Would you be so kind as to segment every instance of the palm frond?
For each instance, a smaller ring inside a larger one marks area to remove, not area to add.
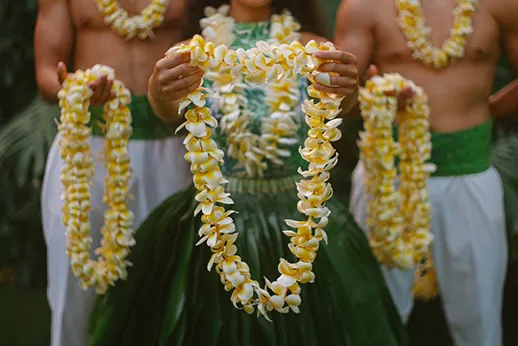
[[[59,109],[57,105],[50,105],[37,96],[31,103],[18,114],[13,117],[0,131],[0,171],[5,174],[13,175],[16,179],[16,183],[20,186],[24,185],[28,180],[37,179],[43,174],[47,155],[50,146],[57,132],[55,120],[59,115]]]

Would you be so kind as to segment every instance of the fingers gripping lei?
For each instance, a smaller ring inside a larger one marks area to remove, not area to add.
[[[364,123],[365,131],[360,134],[360,155],[365,168],[365,190],[370,199],[367,205],[367,224],[372,248],[380,263],[389,266],[408,270],[425,265],[430,269],[431,263],[430,250],[433,237],[430,231],[430,208],[426,183],[429,176],[435,169],[435,165],[426,163],[431,153],[431,138],[428,119],[430,110],[427,104],[427,97],[422,89],[398,74],[387,74],[382,77],[378,76],[373,77],[360,92],[359,100]],[[406,109],[398,112],[397,95],[408,86],[414,91],[415,95]],[[424,292],[421,279],[428,274],[433,274],[432,269],[422,272],[418,270],[416,285],[416,293]],[[399,119],[399,144],[393,140],[392,126],[397,115]],[[400,157],[399,167],[395,165],[395,155]],[[399,168],[399,187],[395,186]]]
[[[64,225],[66,230],[66,250],[71,262],[72,271],[84,289],[95,286],[98,293],[103,294],[119,279],[125,279],[127,275],[126,268],[131,264],[125,259],[129,252],[129,248],[135,244],[133,236],[133,214],[126,203],[130,196],[129,189],[129,181],[131,177],[131,168],[128,150],[128,143],[131,132],[131,116],[128,105],[131,101],[131,94],[120,81],[116,80],[113,70],[105,66],[97,65],[91,69],[84,71],[79,70],[65,80],[58,94],[61,111],[59,130],[59,143],[64,164],[61,170],[61,179],[64,189],[62,197],[64,204],[62,208]],[[91,246],[89,212],[91,208],[91,199],[90,190],[94,173],[94,164],[92,154],[87,140],[91,135],[91,128],[87,127],[90,120],[89,105],[92,92],[88,85],[103,75],[114,80],[112,90],[116,96],[104,106],[104,118],[105,122],[104,163],[107,171],[103,201],[109,207],[104,214],[105,222],[101,230],[103,237],[100,248],[96,250],[99,260],[95,261],[90,258],[89,250]]]
[[[273,282],[267,280],[264,289],[251,276],[248,265],[237,255],[236,240],[238,236],[231,216],[234,211],[225,209],[224,205],[233,204],[230,196],[221,185],[226,182],[219,167],[224,155],[212,138],[212,129],[218,125],[206,104],[206,98],[213,95],[211,91],[202,87],[190,94],[181,102],[180,111],[192,104],[192,108],[185,112],[186,121],[180,128],[185,127],[189,133],[184,142],[188,152],[185,157],[190,163],[195,187],[199,192],[196,197],[199,204],[194,214],[202,213],[203,225],[199,231],[200,239],[198,245],[206,242],[213,252],[208,265],[209,271],[214,265],[226,290],[232,291],[231,300],[235,306],[251,314],[257,306],[258,313],[268,318],[268,312],[275,310],[282,313],[299,312],[300,298],[300,283],[314,282],[315,276],[311,268],[321,240],[328,241],[324,229],[331,211],[324,204],[332,195],[332,188],[328,182],[330,169],[337,163],[337,154],[330,142],[340,139],[341,134],[338,127],[342,119],[335,119],[340,112],[341,98],[322,93],[310,85],[307,92],[319,102],[305,100],[303,107],[310,130],[300,154],[309,164],[308,170],[298,169],[303,178],[297,185],[299,201],[297,207],[305,217],[304,221],[286,220],[286,224],[296,230],[283,231],[290,239],[289,249],[299,259],[295,264],[281,258],[278,268],[281,275]],[[195,36],[188,46],[173,47],[169,52],[190,51],[192,64],[206,71],[231,76],[233,80],[240,80],[243,73],[247,81],[258,84],[273,82],[299,74],[310,76],[315,73],[315,68],[324,62],[313,57],[313,53],[320,49],[327,50],[335,48],[330,44],[318,46],[313,40],[304,47],[296,41],[290,44],[272,45],[265,42],[258,42],[257,47],[247,51],[242,49],[230,50],[225,46],[207,42],[200,36]]]

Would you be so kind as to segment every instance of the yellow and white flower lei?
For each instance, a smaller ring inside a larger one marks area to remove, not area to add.
[[[66,229],[67,253],[70,259],[72,271],[84,289],[95,286],[98,293],[102,294],[119,279],[127,277],[126,267],[131,264],[125,259],[129,252],[129,248],[135,244],[132,225],[134,217],[126,202],[130,198],[129,183],[132,173],[128,148],[128,142],[132,131],[131,124],[131,115],[128,105],[131,101],[130,91],[120,81],[116,80],[112,69],[101,65],[96,65],[91,69],[84,71],[79,70],[65,80],[58,94],[61,113],[59,128],[59,143],[64,164],[61,170],[61,180],[64,187],[63,200],[63,222]],[[105,104],[104,109],[105,131],[104,162],[107,172],[103,201],[108,207],[104,214],[105,222],[101,230],[103,237],[100,248],[96,250],[99,260],[95,261],[90,258],[89,252],[91,245],[89,213],[91,206],[90,190],[94,173],[94,163],[88,140],[91,135],[89,107],[92,91],[88,85],[103,75],[114,81],[112,89],[116,97]]]
[[[225,183],[220,167],[224,154],[217,146],[212,137],[213,128],[217,127],[217,122],[206,105],[206,98],[212,95],[211,91],[201,87],[181,101],[180,113],[188,106],[193,105],[185,114],[186,121],[179,129],[185,127],[189,133],[184,142],[188,152],[185,157],[191,164],[194,184],[199,193],[196,197],[199,204],[194,214],[201,212],[203,225],[199,231],[200,239],[199,244],[206,242],[213,253],[208,265],[209,271],[214,265],[227,291],[233,291],[231,300],[237,308],[243,307],[246,312],[252,313],[256,305],[259,313],[268,318],[267,312],[274,310],[283,313],[291,311],[298,312],[301,301],[299,283],[313,282],[315,278],[312,268],[320,240],[328,241],[324,229],[331,211],[324,204],[332,196],[332,189],[328,181],[330,176],[329,171],[337,162],[336,152],[330,143],[339,139],[341,134],[338,128],[342,120],[336,118],[340,112],[341,98],[322,93],[310,85],[307,90],[311,97],[319,99],[318,104],[306,99],[303,108],[310,129],[304,147],[299,150],[302,157],[309,162],[308,171],[298,170],[304,178],[297,185],[299,201],[298,210],[307,217],[304,221],[286,220],[287,225],[298,230],[283,231],[291,240],[289,247],[298,260],[295,264],[281,259],[278,269],[281,275],[273,282],[266,280],[266,286],[263,290],[257,281],[252,280],[248,265],[237,255],[235,224],[230,216],[235,212],[217,204],[233,204],[230,196],[221,185]],[[315,68],[323,62],[313,57],[313,53],[320,49],[325,50],[336,49],[330,44],[318,46],[313,40],[304,47],[298,42],[276,46],[263,42],[257,42],[257,47],[246,51],[242,49],[230,50],[225,46],[207,42],[200,36],[195,36],[188,46],[173,47],[168,53],[191,51],[191,64],[209,72],[231,75],[238,81],[243,73],[247,81],[258,84],[276,81],[281,78],[290,78],[296,74],[310,75],[316,73]]]
[[[294,137],[300,125],[294,121],[295,109],[300,99],[299,84],[297,75],[268,83],[265,89],[265,102],[270,107],[271,115],[262,120],[261,135],[257,135],[247,130],[250,119],[250,113],[247,108],[247,100],[244,94],[246,85],[236,80],[229,74],[212,73],[205,77],[213,82],[212,91],[219,96],[219,105],[222,115],[220,126],[227,139],[227,155],[237,160],[245,169],[249,177],[256,176],[262,177],[267,166],[265,158],[275,165],[283,165],[283,158],[291,156],[289,150],[282,149],[282,145],[292,145],[298,140]],[[210,7],[205,9],[206,18],[201,19],[202,36],[208,41],[218,45],[222,44],[228,47],[232,44],[235,38],[233,32],[235,20],[228,16],[229,6],[224,5],[217,9]],[[300,26],[289,13],[286,12],[280,15],[272,15],[269,43],[273,45],[287,44],[300,39]]]
[[[125,10],[121,8],[117,0],[95,0],[99,11],[104,18],[104,23],[110,26],[115,33],[129,40],[137,36],[140,39],[145,39],[153,35],[152,30],[162,24],[164,20],[165,13],[168,7],[168,0],[150,0],[149,5],[144,8],[138,15],[132,16]]]
[[[460,59],[464,56],[466,43],[473,30],[471,17],[476,10],[479,0],[459,0],[457,5],[453,12],[453,26],[450,32],[450,37],[444,42],[440,48],[434,47],[428,39],[430,28],[426,26],[421,5],[419,0],[396,0],[396,5],[399,13],[398,22],[406,38],[408,47],[413,51],[412,59],[421,61],[438,69],[442,69]]]
[[[422,259],[430,254],[430,249],[433,237],[430,231],[430,208],[426,183],[428,177],[435,169],[435,165],[426,163],[431,154],[431,135],[429,131],[429,116],[430,110],[427,104],[427,97],[422,89],[398,74],[387,74],[382,77],[376,76],[369,80],[360,91],[359,99],[365,131],[360,134],[360,156],[365,168],[365,190],[370,199],[367,205],[367,224],[372,248],[380,263],[388,266],[409,270],[420,264]],[[416,93],[405,110],[398,112],[397,96],[404,88],[410,88]],[[399,119],[399,143],[394,142],[392,128],[397,115]],[[397,171],[398,167],[400,172],[398,189],[396,186]],[[399,167],[395,166],[396,154],[400,159]]]

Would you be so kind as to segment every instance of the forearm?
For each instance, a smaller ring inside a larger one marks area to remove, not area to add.
[[[56,67],[49,67],[43,68],[42,66],[37,73],[37,82],[40,93],[44,100],[48,102],[53,104],[58,102],[58,93],[61,88],[56,71]]]
[[[358,92],[357,90],[353,97],[347,98],[343,100],[341,105],[342,113],[342,117],[353,118],[361,118],[361,114],[358,99]]]
[[[151,106],[156,116],[162,120],[166,122],[175,123],[181,121],[181,117],[178,113],[180,101],[164,100],[156,100],[151,92],[148,92],[148,99]]]
[[[490,108],[491,112],[495,118],[502,118],[518,114],[518,80],[515,80],[499,91],[491,96],[489,101],[490,103]]]

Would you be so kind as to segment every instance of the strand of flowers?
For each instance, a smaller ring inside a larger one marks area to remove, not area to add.
[[[135,244],[133,236],[133,214],[129,208],[127,201],[130,196],[129,183],[132,171],[128,151],[128,143],[131,132],[131,115],[128,105],[131,101],[131,94],[120,81],[116,80],[112,69],[101,65],[97,65],[85,71],[79,70],[65,80],[58,94],[61,111],[59,130],[59,143],[61,150],[61,157],[64,163],[61,172],[61,180],[64,187],[62,210],[67,242],[67,254],[70,259],[73,273],[79,280],[80,286],[84,289],[95,286],[98,293],[103,294],[119,279],[125,279],[127,275],[126,268],[130,263],[124,259],[129,253],[129,248]],[[104,202],[108,207],[104,214],[105,222],[101,230],[103,235],[101,246],[95,253],[100,256],[97,261],[91,260],[89,252],[91,245],[89,213],[91,206],[90,190],[94,173],[94,163],[88,140],[91,135],[91,129],[87,126],[90,121],[89,105],[92,92],[87,85],[103,75],[114,80],[112,91],[116,96],[104,106],[105,133],[104,162],[106,169]]]
[[[291,153],[278,146],[284,144],[292,144],[296,142],[295,135],[299,127],[293,119],[295,114],[294,110],[299,101],[300,93],[298,89],[298,76],[269,83],[265,89],[266,96],[265,101],[270,107],[271,116],[263,119],[261,125],[261,135],[254,134],[248,130],[249,118],[244,90],[246,86],[239,81],[233,81],[231,75],[225,74],[209,74],[205,77],[213,82],[212,90],[220,96],[221,124],[221,131],[227,136],[227,155],[237,160],[245,169],[249,176],[262,176],[267,166],[265,158],[274,164],[283,165],[282,157],[288,157]],[[210,7],[205,8],[206,17],[200,21],[203,36],[207,41],[227,46],[231,45],[235,38],[233,32],[235,20],[228,16],[229,6],[224,5],[217,9]],[[291,42],[300,38],[300,26],[288,11],[280,15],[272,15],[271,19],[270,38],[269,43],[275,45]]]
[[[294,110],[300,99],[300,93],[298,87],[299,82],[297,78],[287,78],[278,81],[274,81],[267,84],[265,94],[265,103],[269,106],[272,113],[270,116],[262,119],[261,129],[265,156],[269,161],[276,165],[281,165],[284,163],[283,159],[291,156],[290,151],[282,148],[281,145],[294,145],[298,140],[295,136],[299,127],[294,118],[296,114]]]
[[[433,47],[428,37],[430,32],[430,28],[426,26],[421,5],[419,0],[396,0],[396,5],[399,13],[398,20],[399,25],[406,38],[408,47],[413,51],[412,58],[415,60],[419,60],[438,69],[442,69],[460,59],[464,56],[466,43],[473,30],[472,23],[472,17],[476,10],[479,0],[459,0],[456,7],[453,12],[453,26],[450,32],[449,38],[444,42],[440,48]]]
[[[96,0],[97,7],[104,19],[104,23],[110,26],[115,33],[126,38],[128,40],[137,37],[140,39],[145,39],[153,35],[152,29],[159,27],[163,23],[165,14],[168,6],[168,0],[150,0],[149,4],[137,15],[131,17],[127,11],[120,7],[119,1],[115,0]]]
[[[270,107],[270,116],[262,119],[261,130],[262,135],[261,137],[263,146],[262,150],[269,161],[276,165],[283,165],[283,159],[291,155],[290,151],[279,147],[281,145],[292,145],[297,142],[296,135],[299,125],[293,120],[296,114],[295,110],[300,101],[300,97],[298,75],[293,76],[271,81],[265,86],[265,103]],[[271,16],[270,39],[268,43],[275,46],[286,44],[300,40],[300,25],[288,11],[284,11],[281,15],[276,14]]]
[[[231,83],[222,86],[215,83],[212,86],[213,92],[219,96],[219,110],[223,115],[220,122],[221,133],[226,136],[227,150],[226,154],[232,158],[237,160],[245,169],[249,176],[257,176],[262,177],[263,173],[267,166],[263,159],[265,155],[260,142],[260,137],[247,130],[251,119],[251,112],[247,109],[248,101],[244,94],[245,84],[241,82],[236,82],[235,84]]]
[[[431,148],[428,117],[430,112],[427,102],[427,97],[423,90],[398,74],[387,74],[382,77],[378,76],[373,77],[360,92],[359,100],[365,127],[359,145],[366,172],[365,183],[366,191],[371,198],[367,204],[369,218],[367,224],[374,253],[382,264],[409,270],[419,263],[423,257],[429,254],[433,237],[430,231],[430,208],[426,186],[426,180],[436,167],[425,162],[430,158]],[[412,88],[416,94],[406,108],[398,113],[397,96],[400,91],[408,87]],[[392,135],[392,126],[397,114],[399,118],[399,144],[394,142]],[[396,188],[397,169],[395,163],[395,155],[400,156],[399,171],[399,188]]]
[[[234,80],[233,76],[228,74],[208,73],[205,78],[212,82],[211,88],[215,94],[220,95],[219,107],[222,114],[220,126],[222,133],[226,135],[227,155],[232,158],[238,160],[239,164],[243,166],[249,176],[262,176],[267,166],[263,160],[264,152],[261,148],[259,137],[248,130],[250,118],[250,113],[247,108],[248,101],[244,95],[246,85],[240,80]],[[229,47],[235,39],[233,31],[235,23],[234,19],[228,15],[231,6],[223,5],[216,9],[208,6],[204,11],[207,18],[200,19],[200,25],[202,29],[202,35],[208,42],[212,42],[216,45],[224,45]]]
[[[206,104],[206,98],[212,95],[211,90],[200,88],[186,97],[180,105],[180,112],[188,106],[193,105],[185,114],[186,121],[180,128],[184,127],[190,132],[184,141],[187,149],[186,159],[190,162],[195,186],[200,193],[195,197],[199,204],[194,214],[202,213],[203,225],[199,231],[200,239],[199,244],[206,242],[213,252],[208,265],[209,271],[214,265],[226,290],[232,291],[231,300],[236,307],[252,313],[257,305],[258,312],[268,319],[268,312],[274,310],[283,313],[291,311],[298,312],[301,301],[299,283],[313,282],[315,277],[311,267],[321,240],[327,241],[327,235],[323,229],[327,224],[330,211],[324,204],[332,196],[332,189],[328,181],[330,176],[329,171],[337,163],[337,156],[331,142],[339,139],[342,133],[337,129],[342,119],[335,119],[340,112],[341,98],[319,92],[311,84],[308,89],[309,96],[319,99],[318,103],[306,100],[302,109],[306,114],[306,121],[310,127],[304,148],[300,148],[300,154],[309,164],[308,171],[298,170],[304,178],[297,185],[299,201],[298,210],[307,217],[304,221],[286,220],[287,225],[298,231],[283,231],[290,239],[289,249],[299,260],[293,264],[281,258],[278,270],[281,275],[273,282],[266,280],[266,286],[263,290],[257,281],[252,280],[248,266],[237,254],[236,240],[238,235],[231,217],[233,210],[227,210],[219,204],[233,204],[230,196],[221,185],[226,182],[219,167],[224,155],[211,138],[213,129],[218,125]],[[169,52],[190,51],[192,64],[210,72],[226,74],[232,73],[238,81],[242,73],[248,82],[260,84],[297,74],[313,74],[317,66],[324,62],[312,57],[314,51],[334,49],[331,44],[318,46],[313,40],[304,47],[296,41],[288,45],[272,46],[265,42],[258,42],[256,48],[247,51],[240,49],[233,51],[222,45],[216,47],[213,43],[207,42],[200,36],[195,36],[188,46],[173,47]]]

